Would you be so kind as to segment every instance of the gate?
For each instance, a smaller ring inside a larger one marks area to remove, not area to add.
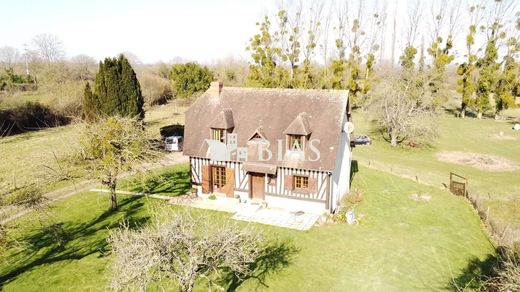
[[[454,173],[450,172],[450,191],[454,194],[460,196],[466,196],[467,194],[468,181],[467,178],[461,176]]]

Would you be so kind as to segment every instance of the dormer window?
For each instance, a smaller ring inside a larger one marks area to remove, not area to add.
[[[216,117],[210,122],[209,126],[211,130],[211,139],[219,142],[226,143],[226,133],[232,133],[234,127],[234,123],[233,119],[232,110],[228,108],[226,108],[217,113]]]
[[[309,122],[310,117],[305,113],[303,112],[298,114],[288,127],[282,132],[288,136],[286,141],[287,145],[287,150],[292,151],[305,151],[306,141],[310,136],[312,132],[310,127]]]
[[[223,129],[218,129],[212,128],[211,135],[211,139],[214,140],[219,141],[223,143],[225,143],[225,132],[227,132]]]
[[[305,136],[301,135],[288,135],[289,138],[288,149],[292,151],[302,151],[304,150],[305,142]]]

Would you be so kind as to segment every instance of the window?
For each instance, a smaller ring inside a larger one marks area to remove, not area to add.
[[[225,133],[224,129],[212,129],[212,134],[211,136],[212,140],[221,141],[219,142],[225,143]]]
[[[302,151],[304,147],[304,136],[302,135],[289,135],[289,150],[295,151],[297,150]]]
[[[294,185],[295,189],[307,189],[308,187],[308,177],[304,176],[294,176]]]
[[[225,167],[213,167],[213,185],[218,188],[222,188],[226,183],[226,172]]]

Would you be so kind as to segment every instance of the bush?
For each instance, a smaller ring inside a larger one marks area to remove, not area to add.
[[[346,201],[351,204],[356,204],[362,201],[363,197],[363,193],[361,190],[357,189],[352,189],[345,197]]]
[[[60,115],[67,117],[76,118],[81,118],[83,113],[82,99],[83,97],[83,82],[66,82],[62,84],[56,84],[48,94],[48,99],[45,103],[49,105],[54,111]]]
[[[50,109],[50,108],[39,103],[32,102],[28,102],[16,107],[0,110],[0,137],[22,133],[29,131],[40,130],[38,129],[64,125],[70,122],[70,118],[65,117]]]
[[[487,289],[490,291],[520,291],[520,252],[517,247],[512,248],[514,249],[504,251],[503,253],[499,255],[499,262],[497,266],[494,271],[496,275],[491,278],[487,283]]]
[[[189,97],[197,93],[203,92],[209,88],[211,82],[214,78],[214,74],[205,66],[201,66],[196,63],[187,63],[185,64],[174,64],[170,73],[170,78],[174,92],[176,97],[184,98]]]
[[[143,73],[139,79],[141,86],[143,95],[145,100],[145,104],[149,106],[164,104],[173,97],[171,85],[169,81],[154,74],[148,73]]]

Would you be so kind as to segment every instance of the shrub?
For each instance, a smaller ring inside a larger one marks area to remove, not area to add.
[[[173,97],[171,85],[169,81],[154,74],[148,73],[144,73],[139,78],[145,102],[148,106],[151,106],[160,104],[164,104]]]
[[[346,201],[352,204],[356,204],[362,201],[363,197],[363,193],[361,190],[357,189],[352,189],[345,197]]]
[[[212,194],[207,198],[211,200],[216,200],[217,199],[215,194]]]
[[[174,92],[176,97],[184,98],[189,97],[197,93],[201,93],[209,88],[211,82],[214,78],[214,73],[205,66],[201,66],[196,63],[187,63],[185,64],[174,64],[170,73],[170,78]]]
[[[0,136],[4,136],[22,133],[29,131],[40,130],[38,129],[64,125],[70,122],[70,118],[62,116],[50,109],[50,108],[39,103],[32,102],[28,102],[16,107],[0,110]]]
[[[497,266],[494,271],[496,275],[490,279],[487,283],[487,287],[489,291],[520,291],[520,253],[517,249],[517,246],[512,249],[506,251],[499,255],[499,262]]]

